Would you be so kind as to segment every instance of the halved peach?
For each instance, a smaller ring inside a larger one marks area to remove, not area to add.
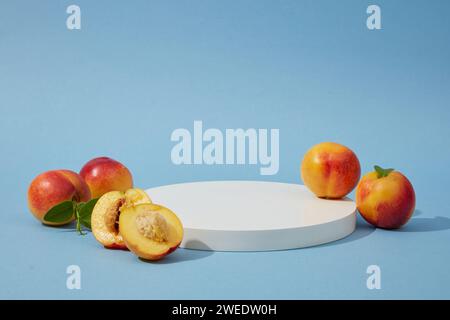
[[[169,209],[157,204],[141,204],[136,206],[126,208],[120,216],[119,221],[119,226],[123,239],[129,250],[133,252],[141,258],[148,260],[158,260],[169,254],[177,249],[181,242],[183,237],[183,226],[177,215]]]
[[[126,249],[126,247],[121,234],[119,231],[119,217],[124,210],[135,205],[146,203],[151,203],[151,200],[147,194],[143,190],[136,188],[123,192],[119,191],[111,191],[100,197],[92,212],[91,219],[91,225],[94,236],[99,242],[107,248]]]

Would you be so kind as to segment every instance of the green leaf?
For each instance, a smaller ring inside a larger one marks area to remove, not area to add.
[[[91,220],[89,216],[89,219],[84,218],[80,218],[80,220],[79,220],[81,224],[85,227],[89,229],[91,229]]]
[[[98,200],[98,198],[94,199],[92,199],[78,207],[78,212],[80,217],[82,218],[89,217],[89,220],[93,209]]]
[[[65,201],[56,205],[49,210],[44,217],[45,221],[57,223],[61,223],[69,221],[72,217],[74,213],[74,205],[73,201]]]
[[[83,232],[80,221],[79,217],[77,217],[76,229],[80,236],[81,235],[85,235],[87,234]]]
[[[76,204],[76,209],[79,211],[86,203],[87,202],[80,202]]]
[[[98,200],[98,198],[96,198],[84,203],[80,206],[78,206],[77,219],[80,224],[87,228],[91,229],[91,215],[94,207]]]
[[[377,173],[378,178],[388,177],[387,176],[394,170],[393,168],[385,169],[384,169],[377,165],[375,165],[374,168]]]

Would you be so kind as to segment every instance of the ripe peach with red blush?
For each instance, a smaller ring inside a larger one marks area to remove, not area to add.
[[[338,199],[344,197],[354,189],[358,182],[360,175],[360,164],[358,159],[352,150],[347,147],[337,143],[325,142],[314,146],[305,154],[301,164],[301,176],[304,183],[315,195],[321,198],[334,199]]]
[[[414,212],[415,206],[415,191],[410,181],[401,173],[392,169],[385,169],[375,166],[375,171],[367,173],[361,180],[358,185],[356,191],[356,202],[358,210],[364,219],[371,224],[377,227],[388,229],[395,229],[399,228],[408,222]]]
[[[52,225],[62,225],[70,222],[75,218],[72,217],[66,221],[58,222],[58,223],[46,221],[43,219],[46,213],[54,206],[62,202],[72,200],[78,202],[85,202],[91,200],[91,194],[88,186],[79,174],[69,170],[51,170],[38,175],[31,183],[29,187],[27,196],[29,209],[37,219],[45,224]]]
[[[121,163],[113,159],[106,157],[100,157],[91,160],[83,166],[80,172],[81,177],[85,180],[90,189],[93,198],[97,198],[110,191],[117,191],[124,192],[133,187],[133,180],[131,172]]]

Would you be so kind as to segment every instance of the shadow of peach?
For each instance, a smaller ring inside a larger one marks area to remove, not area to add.
[[[42,226],[46,227],[46,228],[58,230],[64,232],[77,232],[76,229],[76,225],[75,220],[64,225],[47,225],[43,223],[42,222]],[[91,230],[87,230],[85,231],[89,231]]]
[[[433,218],[412,218],[402,229],[396,230],[399,232],[428,232],[448,230],[450,229],[450,218],[441,216],[437,216]]]
[[[393,230],[393,232],[418,232],[437,231],[450,229],[450,219],[445,217],[425,218],[416,218],[424,213],[420,210],[415,210],[412,218],[407,225],[400,229]],[[328,243],[317,246],[320,247],[325,247],[338,245],[347,243],[359,240],[368,236],[374,232],[378,228],[376,228],[365,221],[358,211],[355,231],[347,237]]]
[[[194,246],[201,249],[195,250],[197,249],[190,249],[180,248],[168,255],[162,259],[157,261],[148,261],[140,258],[141,261],[156,264],[166,264],[179,263],[189,261],[202,259],[212,255],[215,252],[204,243],[200,241],[196,240],[191,240],[185,244],[188,246]]]
[[[413,218],[421,215],[424,213],[420,210],[416,209],[414,212],[412,218],[413,216]]]

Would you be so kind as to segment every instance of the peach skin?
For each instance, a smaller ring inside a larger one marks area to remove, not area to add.
[[[367,173],[358,184],[356,192],[356,201],[357,207],[362,217],[371,224],[377,227],[388,229],[394,229],[399,228],[408,222],[414,212],[415,206],[415,193],[412,185],[408,179],[401,173],[392,169],[385,169],[375,166],[375,171]]]
[[[74,217],[67,221],[59,223],[48,222],[43,219],[46,213],[54,206],[64,201],[71,200],[78,202],[85,202],[90,200],[91,196],[89,188],[82,178],[75,172],[68,170],[51,170],[43,173],[37,176],[31,183],[28,190],[28,205],[30,210],[37,219],[45,224],[52,225],[60,225],[68,223],[72,221]]]
[[[338,199],[344,197],[354,189],[357,184],[360,177],[360,164],[358,159],[352,150],[340,144],[329,142],[325,142],[316,145],[309,149],[302,160],[301,169],[301,177],[305,185],[317,196],[321,198],[334,199]]]
[[[80,172],[81,177],[85,180],[90,189],[93,198],[97,198],[110,191],[119,191],[124,192],[133,187],[133,181],[131,173],[124,165],[117,161],[107,157],[100,157],[91,160],[83,166]]]

